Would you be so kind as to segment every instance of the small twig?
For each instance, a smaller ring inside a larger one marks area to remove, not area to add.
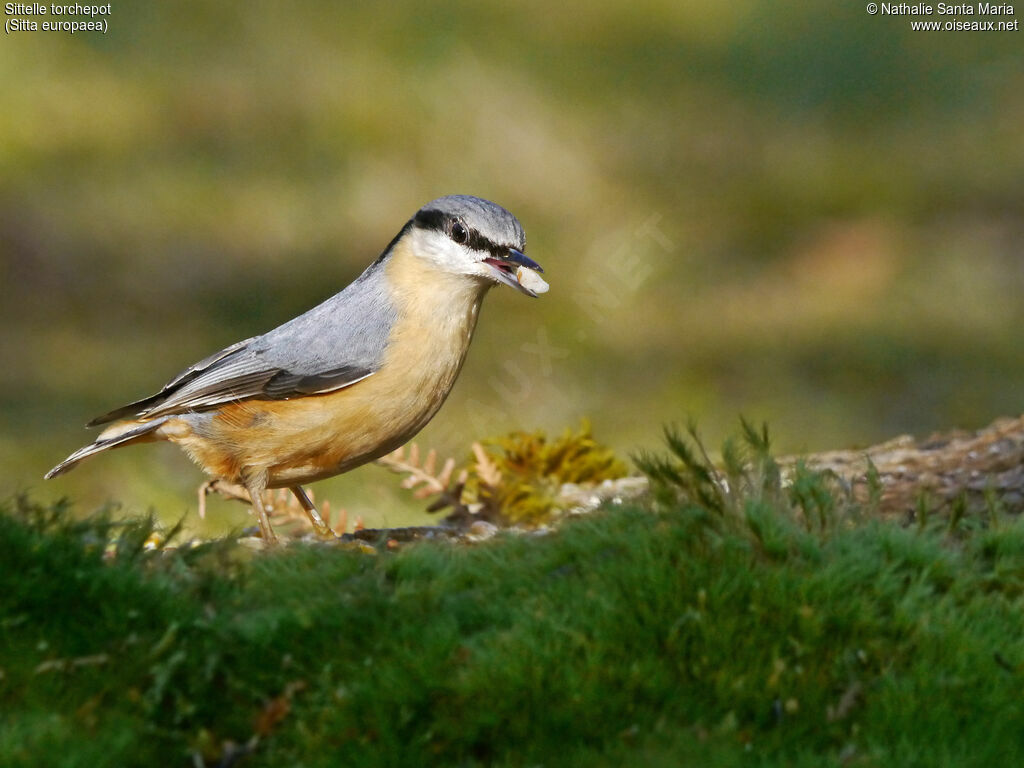
[[[436,467],[438,455],[436,450],[430,448],[425,459],[421,463],[419,447],[415,442],[409,446],[408,452],[402,447],[382,458],[377,460],[377,464],[393,472],[406,475],[405,479],[401,482],[401,487],[413,491],[413,497],[422,500],[434,495],[443,494],[451,488],[456,463],[454,458],[446,459],[440,471],[436,473]],[[465,478],[460,475],[459,482],[464,482]]]
[[[481,443],[475,441],[472,445],[472,450],[477,462],[476,467],[477,474],[482,481],[493,488],[497,488],[501,483],[502,475],[496,464],[492,461],[486,452]]]
[[[38,664],[34,671],[36,675],[53,671],[64,671],[71,669],[92,666],[97,666],[107,664],[110,659],[107,653],[101,653],[92,655],[73,658],[60,658],[48,660]]]
[[[237,500],[251,505],[251,500],[247,491],[243,486],[228,482],[219,478],[208,480],[200,485],[198,489],[198,512],[201,519],[205,519],[206,505],[206,497],[212,493],[217,493],[230,500]]]

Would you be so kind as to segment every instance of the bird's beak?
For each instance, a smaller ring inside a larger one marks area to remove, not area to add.
[[[489,257],[482,261],[488,266],[490,274],[496,281],[512,287],[529,296],[536,297],[540,293],[546,292],[548,287],[546,282],[535,273],[543,273],[542,267],[519,250],[510,248],[505,258]],[[533,271],[527,274],[527,279],[520,281],[519,277],[521,267]]]

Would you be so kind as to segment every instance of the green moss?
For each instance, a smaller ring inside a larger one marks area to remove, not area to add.
[[[627,473],[626,465],[609,448],[594,440],[589,422],[584,421],[577,433],[567,428],[560,437],[550,438],[541,431],[530,432],[516,431],[503,437],[483,441],[466,468],[467,478],[462,498],[464,504],[473,508],[476,516],[502,523],[534,526],[551,522],[566,511],[566,501],[558,494],[563,484],[598,483],[604,480],[624,477]]]
[[[714,475],[693,440],[673,440],[670,456],[647,461],[660,472],[650,501],[569,520],[546,536],[507,533],[476,547],[428,541],[372,556],[327,545],[293,544],[281,551],[255,555],[235,541],[165,550],[109,543],[148,540],[148,521],[123,530],[102,519],[74,523],[65,506],[43,508],[23,499],[3,504],[0,525],[0,765],[206,764],[315,766],[668,765],[690,764],[986,766],[1024,761],[1020,686],[1024,665],[1024,522],[1004,515],[994,526],[965,517],[954,532],[944,525],[904,528],[871,519],[828,485],[828,478],[808,473],[793,494],[775,478],[762,431],[735,440],[726,475]],[[529,455],[558,454],[547,443]]]

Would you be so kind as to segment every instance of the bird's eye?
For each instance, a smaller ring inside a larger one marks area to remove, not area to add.
[[[450,237],[453,241],[459,244],[465,244],[468,240],[468,231],[465,226],[460,221],[456,220],[452,224]]]

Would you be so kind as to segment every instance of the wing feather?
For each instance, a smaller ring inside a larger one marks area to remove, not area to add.
[[[139,416],[156,404],[160,403],[172,394],[176,389],[186,385],[199,377],[214,366],[243,349],[258,337],[253,337],[235,343],[209,356],[190,366],[169,381],[158,393],[127,404],[95,418],[88,423],[86,427],[96,427],[126,417]]]
[[[351,385],[371,375],[373,371],[346,366],[342,369],[315,374],[299,374],[276,368],[255,371],[231,378],[218,379],[198,388],[190,387],[171,394],[167,399],[146,409],[140,416],[146,419],[185,412],[205,410],[224,403],[250,399],[266,399],[279,400],[294,397],[329,393]]]
[[[168,382],[158,393],[121,407],[94,419],[88,426],[96,426],[126,417],[148,420],[168,415],[207,410],[224,403],[250,399],[279,399],[327,393],[352,385],[371,375],[381,365],[396,313],[382,270],[384,260],[392,246],[356,280],[339,293],[303,314],[264,334],[230,345],[187,368]]]

